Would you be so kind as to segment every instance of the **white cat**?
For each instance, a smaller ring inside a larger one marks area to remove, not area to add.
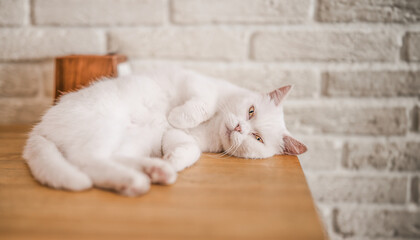
[[[250,158],[264,158],[279,154],[300,154],[306,151],[306,147],[290,136],[283,119],[282,102],[292,86],[282,87],[268,94],[260,94],[236,86],[226,82],[184,70],[158,71],[142,75],[101,80],[84,89],[64,95],[57,104],[49,109],[30,134],[23,155],[37,181],[52,187],[76,191],[87,189],[93,186],[114,190],[125,195],[134,196],[146,193],[149,189],[151,183],[172,184],[176,179],[176,172],[192,165],[199,159],[201,152],[222,152],[239,157]]]

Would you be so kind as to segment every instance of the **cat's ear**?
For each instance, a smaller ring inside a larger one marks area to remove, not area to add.
[[[292,88],[294,86],[290,85],[287,85],[273,91],[268,94],[272,100],[273,100],[276,105],[279,105],[284,99],[288,94]]]
[[[284,135],[283,140],[284,144],[283,149],[283,154],[290,155],[298,155],[303,153],[307,151],[307,147],[305,145],[294,138],[288,135]]]

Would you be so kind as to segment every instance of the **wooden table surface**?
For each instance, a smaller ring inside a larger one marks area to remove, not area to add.
[[[0,126],[0,239],[180,239],[324,239],[323,231],[303,173],[297,157],[291,156],[280,156],[259,160],[251,160],[228,157],[218,158],[213,154],[204,154],[196,164],[180,173],[177,182],[171,186],[154,185],[146,195],[134,198],[123,197],[111,192],[95,189],[76,193],[52,189],[39,185],[32,177],[21,156],[22,149],[30,126]]]

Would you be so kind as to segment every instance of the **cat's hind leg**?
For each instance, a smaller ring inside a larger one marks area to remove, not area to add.
[[[85,162],[79,166],[80,170],[89,176],[95,186],[101,188],[113,190],[123,195],[130,196],[136,196],[144,194],[150,189],[150,181],[149,177],[145,174],[137,171],[124,165],[117,162],[106,159],[96,159],[94,160],[90,160]]]
[[[75,191],[80,191],[88,189],[92,187],[92,182],[88,176],[82,172],[74,165],[67,161],[63,155],[54,143],[41,135],[33,132],[30,136],[24,149],[23,155],[27,162],[33,175],[38,181],[51,187]]]
[[[162,148],[164,155],[164,159],[172,164],[176,171],[180,171],[194,164],[199,158],[201,154],[201,151],[197,143],[193,137],[181,130],[176,129],[172,129],[164,133],[162,144]]]
[[[159,158],[150,158],[147,157],[139,159],[128,159],[130,158],[119,159],[118,161],[127,166],[143,172],[147,174],[150,178],[153,183],[163,184],[167,185],[172,184],[176,181],[177,175],[175,170],[170,163],[166,162]]]

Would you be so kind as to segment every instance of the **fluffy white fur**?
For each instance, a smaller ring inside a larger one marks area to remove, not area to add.
[[[49,109],[30,134],[23,155],[37,181],[52,187],[76,191],[87,189],[93,186],[113,190],[125,195],[134,196],[148,192],[151,183],[170,184],[176,180],[177,172],[189,167],[199,159],[201,152],[220,152],[244,158],[263,158],[278,154],[299,154],[306,151],[306,147],[290,136],[283,119],[282,101],[289,91],[291,86],[284,87],[267,94],[260,94],[244,89],[223,81],[182,70],[156,71],[141,75],[101,80],[84,89],[64,95],[56,105]]]

